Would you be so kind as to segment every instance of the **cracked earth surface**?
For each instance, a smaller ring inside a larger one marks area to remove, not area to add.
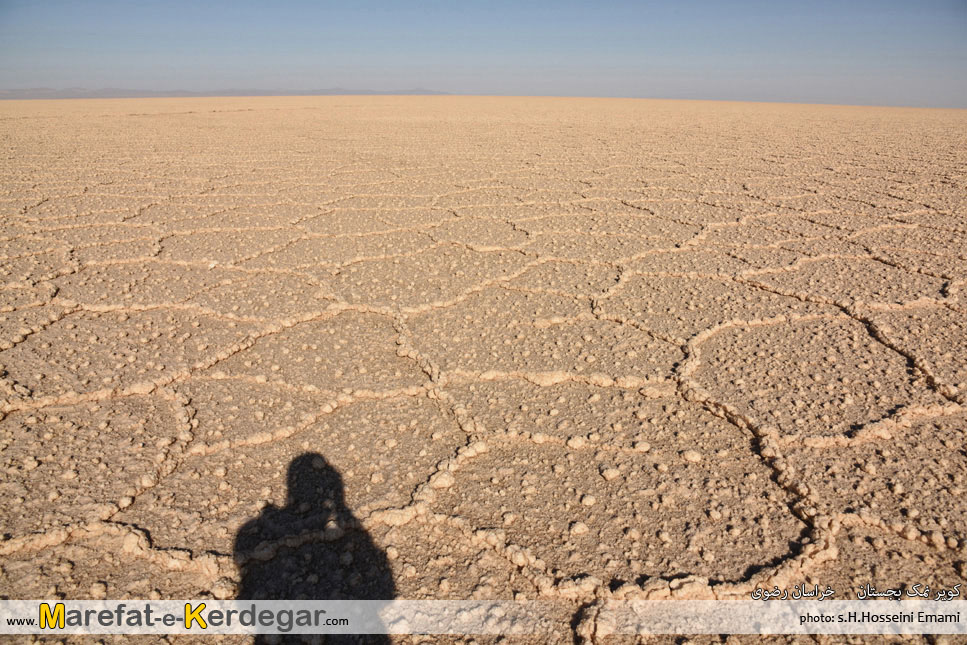
[[[320,452],[341,473],[351,520],[338,533],[366,532],[386,554],[399,598],[528,598],[562,602],[559,642],[594,631],[580,616],[606,598],[745,598],[757,586],[829,583],[843,597],[862,584],[951,586],[967,578],[967,302],[967,111],[617,100],[375,97],[300,98],[9,102],[0,105],[4,154],[0,166],[0,440],[2,515],[0,594],[13,598],[234,598],[241,580],[233,545],[238,530],[268,505],[284,506],[288,463],[305,452]],[[344,548],[330,531],[308,531],[297,539],[322,549]],[[287,547],[267,540],[257,547],[269,561]]]

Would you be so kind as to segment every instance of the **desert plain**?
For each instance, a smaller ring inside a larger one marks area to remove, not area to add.
[[[277,593],[447,599],[544,599],[564,607],[551,642],[594,637],[593,605],[609,598],[746,598],[757,587],[827,584],[846,600],[862,585],[951,587],[967,579],[967,111],[605,99],[331,96],[0,102],[0,463],[0,595],[7,598],[226,598]]]

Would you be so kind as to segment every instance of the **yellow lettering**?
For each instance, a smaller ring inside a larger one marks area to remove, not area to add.
[[[56,627],[62,629],[65,627],[65,607],[64,603],[56,603],[52,612],[48,603],[42,603],[40,606],[40,625],[41,629],[52,629]]]
[[[192,611],[190,602],[185,604],[185,628],[190,629],[193,621],[197,622],[202,629],[207,629],[207,624],[201,613],[205,609],[206,604],[202,603]]]

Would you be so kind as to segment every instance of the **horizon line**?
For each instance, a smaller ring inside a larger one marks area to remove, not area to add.
[[[349,89],[340,87],[305,90],[268,90],[253,88],[230,88],[214,90],[147,90],[128,88],[106,88],[90,89],[81,87],[61,88],[33,87],[29,88],[0,88],[0,101],[92,100],[158,99],[171,98],[252,98],[334,96],[428,96],[451,97],[539,98],[585,99],[606,99],[715,102],[732,103],[753,103],[791,105],[812,105],[834,107],[856,107],[946,110],[966,110],[967,106],[934,106],[866,103],[848,103],[795,100],[731,99],[700,97],[639,96],[624,95],[528,94],[465,93],[434,90],[420,87],[394,90]]]

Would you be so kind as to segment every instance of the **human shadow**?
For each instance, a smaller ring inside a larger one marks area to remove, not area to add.
[[[377,547],[346,505],[342,477],[321,454],[309,452],[294,459],[289,466],[287,503],[284,507],[268,506],[239,530],[234,545],[234,558],[242,572],[238,600],[392,600],[395,596],[395,586],[385,553]],[[327,635],[326,643],[390,643],[387,635],[369,634],[365,635]],[[259,635],[255,643],[301,642],[302,636],[288,635],[283,637]]]

